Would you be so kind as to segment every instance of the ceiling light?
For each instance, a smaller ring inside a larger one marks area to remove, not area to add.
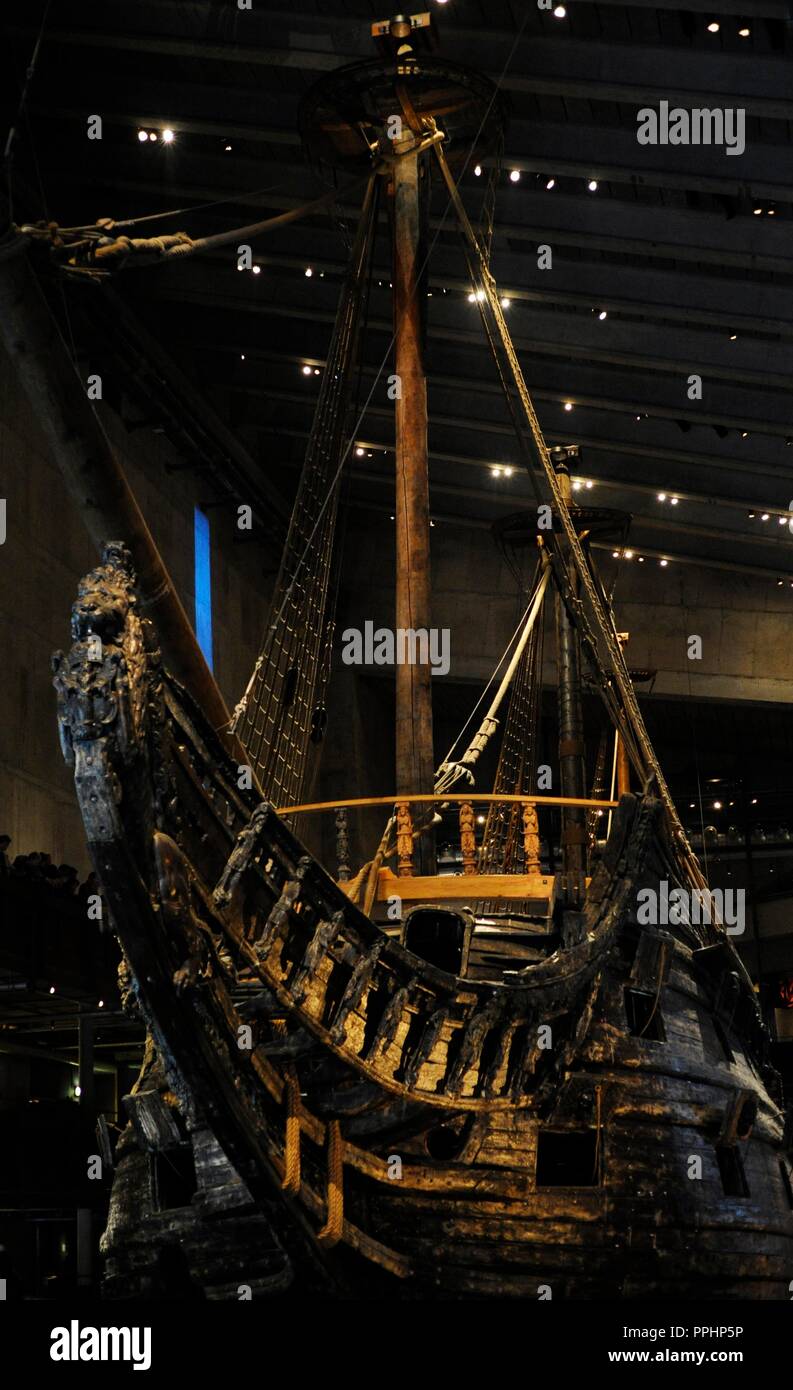
[[[313,270],[311,267],[307,267],[305,271],[305,277],[310,279],[313,275]]]
[[[510,477],[513,475],[514,471],[513,467],[508,466],[504,468],[504,474],[506,477]]]
[[[98,1007],[100,1008],[104,1007],[104,1002],[101,998],[98,1002]]]
[[[82,1088],[78,1083],[74,1088],[74,1093],[75,1097],[79,1098],[82,1093]]]
[[[599,313],[598,317],[600,321],[606,320],[607,316],[607,311],[604,310]]]
[[[49,994],[51,995],[55,993],[55,987],[51,986],[49,990]]]
[[[510,173],[510,179],[513,183],[517,183],[520,179],[521,175],[519,170],[513,169]]]
[[[644,563],[644,557],[640,556],[638,558],[638,563]]]
[[[715,33],[719,32],[720,26],[718,22],[714,20],[710,22],[707,26],[707,30],[711,33]]]
[[[673,495],[670,499],[670,504],[675,506],[679,503],[679,498]]]
[[[568,412],[572,411],[573,407],[573,403],[568,401],[564,403],[564,410]]]
[[[511,301],[509,297],[502,297],[501,302],[501,307],[505,309],[509,308],[511,304]]]
[[[257,265],[252,266],[252,271],[254,275],[259,275],[261,272],[261,267]]]
[[[233,146],[229,143],[227,143],[224,147],[225,152],[231,152]]]
[[[582,486],[582,482],[579,478],[572,481],[572,489],[575,491],[579,491]]]
[[[555,184],[555,178],[551,177],[546,183],[546,190],[550,190],[554,188]]]
[[[484,289],[478,289],[475,296],[476,301],[481,302],[485,299],[485,293]]]
[[[713,804],[713,809],[718,810],[722,810],[722,803],[719,801],[715,801]]]
[[[474,169],[474,173],[476,177],[480,177],[482,173],[482,169],[481,165],[477,164]]]
[[[744,431],[740,433],[742,438],[747,438],[748,436],[748,431]]]
[[[494,476],[501,476],[502,471],[501,467],[495,466],[491,468],[491,474]]]
[[[668,563],[667,559],[661,559],[659,563],[661,567],[665,567],[669,564]]]
[[[664,493],[659,493],[658,496],[658,500],[661,502],[665,502],[667,499],[667,495]]]
[[[137,137],[140,142],[146,142],[148,139],[148,134],[145,130],[139,129],[137,133]]]
[[[319,375],[320,373],[320,369],[318,368],[314,368],[314,375]]]
[[[760,215],[763,211],[762,207],[755,207],[753,210],[754,215]]]
[[[553,16],[559,19],[563,19],[566,15],[566,10],[565,6],[560,4],[555,7],[553,11]]]
[[[485,824],[485,815],[479,814],[476,818],[477,824]]]
[[[356,449],[356,455],[359,457],[363,457],[365,452],[364,448],[359,445]]]
[[[149,141],[155,141],[157,140],[157,136],[156,132],[149,132]]]
[[[245,361],[245,354],[240,354],[240,359],[241,361]]]
[[[775,209],[771,208],[768,211],[767,215],[771,216],[775,215],[776,211]]]
[[[737,340],[737,334],[734,334],[730,335],[730,341],[734,341]]]
[[[778,524],[783,525],[786,523],[787,518],[784,516],[780,516],[778,519]]]
[[[769,520],[769,515],[768,513],[763,513],[760,520],[764,522]]]
[[[302,371],[304,375],[312,375],[312,368],[307,364],[302,367]]]
[[[588,182],[587,188],[591,192],[597,191],[598,186],[598,182],[593,179]]]
[[[468,295],[468,303],[472,303],[476,302],[476,296],[473,292]]]
[[[173,143],[175,137],[173,129],[165,128],[162,132],[162,143],[169,144]]]
[[[624,558],[628,560],[632,559],[634,555],[634,550],[624,550]]]
[[[613,558],[619,558],[619,552],[615,550],[612,554]]]
[[[593,483],[590,479],[585,482],[585,486],[588,490],[593,487]]]
[[[746,38],[750,36],[750,29],[747,25],[738,30],[738,35],[743,38]]]

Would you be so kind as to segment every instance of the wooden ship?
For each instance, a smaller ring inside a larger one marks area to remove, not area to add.
[[[90,850],[121,950],[123,1004],[146,1022],[147,1052],[117,1148],[109,1220],[103,1239],[106,1296],[232,1299],[306,1294],[332,1298],[787,1299],[793,1258],[789,1133],[755,993],[706,887],[650,743],[590,541],[621,523],[614,514],[577,506],[570,485],[571,450],[547,448],[513,348],[489,263],[488,211],[474,228],[456,186],[465,162],[499,148],[507,112],[490,82],[437,56],[427,14],[375,24],[378,57],[325,77],[304,101],[303,134],[310,158],[361,179],[363,205],[262,651],[230,726],[224,727],[167,668],[137,586],[129,537],[107,541],[100,566],[83,580],[72,614],[72,650],[54,658],[61,742],[73,772]],[[396,376],[396,630],[431,628],[426,386],[423,353],[431,182],[446,192],[537,506],[499,527],[501,542],[528,559],[524,611],[497,694],[469,747],[434,767],[430,667],[411,661],[396,666],[396,786],[380,800],[384,832],[372,858],[352,872],[346,826],[355,804],[307,805],[312,762],[321,743],[334,621],[334,537],[373,237],[384,203],[392,225]],[[553,607],[559,715],[558,795],[538,791],[537,708],[542,685],[544,612]],[[584,681],[601,697],[609,733],[588,783],[582,714]],[[341,867],[329,872],[298,832],[324,809],[337,821]],[[658,926],[641,922],[643,889],[701,905]],[[460,825],[457,873],[438,872],[435,832],[451,818]],[[494,787],[475,791],[476,761],[498,726],[501,746]],[[561,817],[561,863],[553,864],[550,819]]]

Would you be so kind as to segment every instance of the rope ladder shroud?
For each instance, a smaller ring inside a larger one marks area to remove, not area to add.
[[[235,711],[233,725],[245,746],[266,795],[277,801],[299,802],[305,790],[312,737],[329,670],[328,649],[333,630],[331,587],[341,472],[337,465],[351,447],[345,437],[366,292],[366,270],[370,263],[377,221],[378,181],[374,173],[368,183],[340,303],[286,543],[271,606],[271,616],[259,656],[245,692]]]

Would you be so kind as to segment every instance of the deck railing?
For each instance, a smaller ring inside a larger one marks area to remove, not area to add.
[[[527,873],[541,873],[538,809],[575,807],[606,812],[619,804],[614,800],[552,796],[493,793],[412,794],[409,799],[401,795],[355,798],[339,801],[305,803],[278,808],[279,815],[287,816],[332,812],[336,815],[337,829],[340,825],[339,815],[351,808],[389,808],[393,816],[398,876],[404,878],[415,876],[414,849],[417,834],[412,807],[421,806],[435,808],[457,806],[462,874],[468,876],[478,874],[475,806],[505,805],[521,807],[525,868]],[[340,854],[340,860],[346,859],[346,854]]]

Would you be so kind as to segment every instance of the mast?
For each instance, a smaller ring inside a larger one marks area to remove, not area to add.
[[[578,635],[561,594],[557,590],[555,602],[558,679],[559,756],[562,796],[579,799],[585,798],[585,753],[583,715],[581,702],[580,649]],[[562,815],[562,860],[569,901],[580,901],[583,895],[586,866],[586,836],[585,809],[580,806],[565,806]],[[556,462],[556,473],[564,501],[570,507],[572,499],[572,489],[568,461],[564,459]]]
[[[424,313],[420,293],[426,171],[420,166],[419,140],[411,133],[395,145],[391,190],[393,198],[393,267],[395,358],[398,383],[395,411],[396,470],[396,629],[406,631],[430,630],[431,602],[427,389],[424,356]],[[427,662],[405,661],[396,665],[396,787],[398,793],[431,793],[434,788],[434,770],[431,669]]]
[[[431,623],[430,518],[428,472],[428,429],[425,348],[427,229],[430,180],[429,156],[442,140],[450,168],[465,168],[468,162],[501,146],[506,115],[505,101],[489,78],[434,55],[438,43],[434,14],[426,10],[375,21],[370,31],[378,56],[324,75],[304,97],[299,122],[308,154],[316,164],[351,173],[375,170],[386,178],[391,216],[395,376],[389,396],[395,403],[395,626],[397,634],[395,676],[395,767],[397,799],[409,805],[412,796],[433,794],[435,775],[430,664],[425,650]],[[422,832],[416,842],[419,873],[434,872],[432,836]]]

